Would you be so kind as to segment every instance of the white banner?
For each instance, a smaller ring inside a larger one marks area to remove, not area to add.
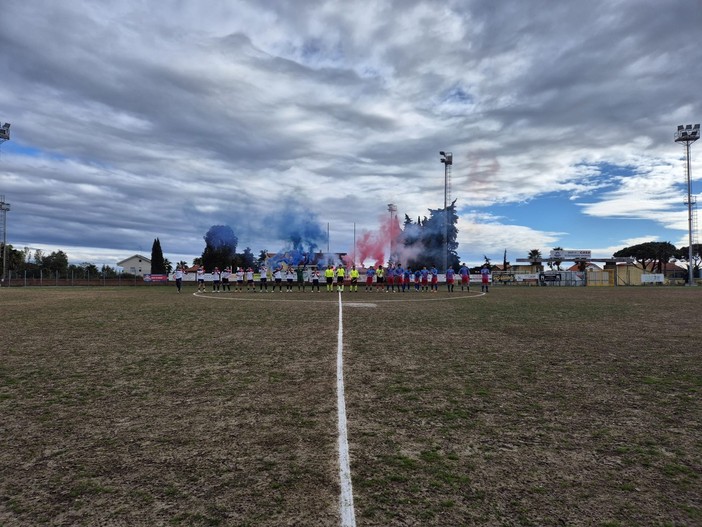
[[[538,280],[539,278],[539,274],[537,273],[529,273],[525,274],[515,274],[515,278],[517,282],[519,282],[527,280]]]
[[[550,250],[550,258],[553,259],[571,261],[578,259],[591,259],[591,250]]]

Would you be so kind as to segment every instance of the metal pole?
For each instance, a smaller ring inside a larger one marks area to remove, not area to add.
[[[6,223],[6,217],[7,213],[10,209],[10,205],[5,202],[5,197],[3,194],[0,198],[0,211],[3,215],[3,242],[2,265],[2,274],[0,277],[0,285],[4,284],[6,277],[6,256],[7,252]],[[0,144],[10,140],[10,123],[4,123],[0,129]]]
[[[396,223],[396,218],[397,206],[394,203],[388,204],[388,210],[390,214],[389,234],[390,242],[390,251],[388,260],[388,264],[391,262],[396,263],[396,252],[397,252],[395,236],[396,234],[394,227]]]
[[[689,242],[688,255],[688,286],[694,286],[693,247],[693,219],[692,210],[693,204],[691,192],[691,173],[690,150],[690,144],[698,140],[700,136],[700,123],[693,125],[678,125],[674,138],[674,142],[684,143],[686,151],[687,200],[688,212],[688,238]]]
[[[693,235],[692,212],[691,180],[690,146],[690,142],[686,142],[686,152],[687,174],[687,194],[688,216],[688,231],[689,240],[688,263],[688,286],[692,286],[695,285],[694,279],[693,262]]]
[[[10,204],[5,202],[5,197],[3,194],[0,198],[0,211],[3,216],[3,241],[2,264],[2,283],[4,283],[6,277],[6,273],[7,265],[6,267],[7,253],[7,212],[10,211]]]
[[[453,157],[451,152],[440,151],[441,161],[445,167],[444,203],[444,255],[443,262],[444,272],[446,272],[448,268],[448,202],[449,168],[452,164]]]
[[[448,266],[448,217],[447,202],[448,180],[448,163],[444,163],[445,169],[445,177],[444,200],[444,240],[445,244],[444,251],[444,262],[443,269],[446,274]]]

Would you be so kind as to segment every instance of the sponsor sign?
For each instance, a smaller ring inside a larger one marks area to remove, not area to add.
[[[144,277],[144,281],[147,282],[167,282],[168,280],[168,275],[162,274],[145,274]]]
[[[584,259],[586,260],[591,259],[591,250],[550,250],[550,259],[570,261]]]
[[[535,281],[539,279],[539,274],[537,273],[524,273],[522,274],[517,274],[516,273],[515,278],[517,282],[521,282],[527,280],[533,280]]]

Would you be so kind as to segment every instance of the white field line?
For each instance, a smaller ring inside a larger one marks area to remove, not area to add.
[[[340,507],[341,527],[356,527],[353,497],[347,431],[346,406],[344,391],[343,358],[343,325],[341,293],[340,292],[338,304],[339,310],[337,356],[337,396],[338,418],[338,441],[340,485],[341,489],[340,496]]]

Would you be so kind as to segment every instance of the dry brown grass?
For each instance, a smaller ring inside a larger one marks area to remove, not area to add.
[[[702,524],[702,369],[699,349],[702,290],[687,288],[502,288],[483,298],[422,294],[345,293],[344,299],[377,305],[344,309],[346,391],[357,525],[518,525],[677,526]],[[336,294],[220,294],[201,299],[166,288],[93,288],[0,289],[1,334],[0,363],[0,525],[338,525],[335,372],[337,317]]]

